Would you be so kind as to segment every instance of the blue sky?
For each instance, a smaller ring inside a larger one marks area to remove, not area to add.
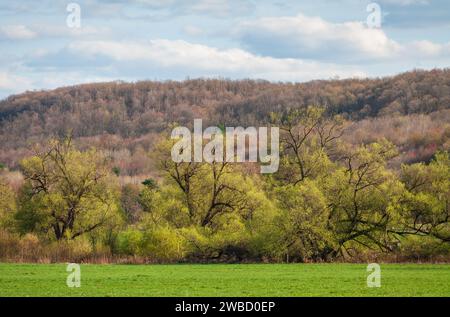
[[[62,1],[58,0],[0,0],[0,98],[28,90],[48,89],[87,82],[123,80],[127,81],[146,80],[180,80],[199,77],[254,78],[276,81],[305,81],[316,79],[387,76],[416,68],[427,69],[450,66],[450,1],[442,0],[316,0],[312,1],[250,0],[111,0]],[[70,28],[67,24],[67,5],[73,1],[81,7],[81,28]],[[366,22],[369,14],[366,9],[370,2],[376,2],[381,9],[381,28],[369,28]]]

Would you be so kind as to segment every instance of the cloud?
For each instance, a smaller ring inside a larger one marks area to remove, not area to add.
[[[49,71],[29,72],[26,76],[20,75],[14,75],[11,71],[5,70],[0,70],[0,99],[12,94],[21,93],[25,91],[48,89],[52,89],[64,86],[95,82],[106,82],[116,80],[117,78],[96,75],[95,73],[88,73],[77,70],[67,70],[63,72],[59,71]]]
[[[419,41],[414,41],[410,43],[405,46],[405,55],[414,57],[419,58],[445,58],[450,56],[450,43],[444,44],[440,44],[434,43],[430,41],[424,40]]]
[[[11,40],[26,40],[35,38],[37,36],[36,32],[33,31],[26,26],[22,25],[8,25],[4,26],[0,26],[0,38],[3,38]]]
[[[310,59],[342,63],[355,64],[363,62],[368,63],[393,62],[400,59],[435,58],[448,58],[448,44],[440,44],[429,41],[415,41],[407,43],[400,43],[388,37],[382,29],[376,28],[369,28],[362,22],[331,23],[319,17],[309,17],[302,14],[291,17],[266,17],[240,24],[235,31],[235,35],[248,50],[254,53],[281,58],[295,58]]]
[[[221,49],[199,44],[195,44],[180,40],[174,41],[162,39],[142,42],[120,41],[76,41],[70,44],[62,51],[55,55],[49,55],[33,60],[29,67],[48,69],[53,64],[62,71],[64,67],[81,70],[90,66],[90,70],[107,77],[145,79],[158,77],[158,79],[182,79],[189,77],[261,78],[276,81],[304,81],[314,79],[337,77],[362,77],[366,75],[356,67],[342,66],[331,63],[321,63],[296,59],[285,59],[259,56],[237,48],[227,49]],[[94,65],[97,65],[97,69],[93,70]]]
[[[309,17],[302,14],[291,17],[267,17],[252,21],[243,23],[238,27],[237,34],[243,44],[252,51],[267,55],[282,57],[307,58],[350,61],[388,58],[398,54],[401,48],[399,44],[389,38],[381,29],[369,28],[360,22],[330,23],[319,17]]]
[[[3,18],[0,27],[0,70],[2,77],[3,92],[7,89],[24,90],[27,84],[33,88],[45,88],[94,80],[184,79],[190,77],[260,78],[276,81],[306,81],[312,79],[325,79],[337,76],[341,78],[389,75],[415,68],[449,67],[450,63],[450,43],[444,27],[450,25],[450,2],[446,0],[375,0],[381,7],[384,19],[382,29],[368,29],[365,24],[366,6],[372,0],[317,0],[311,3],[293,2],[277,4],[272,1],[238,0],[81,0],[82,29],[71,29],[65,26],[67,0],[20,1],[6,0],[0,3],[0,14]],[[313,17],[318,13],[323,17]]]
[[[32,82],[27,78],[20,76],[14,75],[9,72],[4,70],[0,70],[0,98],[4,97],[10,94],[20,92],[31,89],[33,86]]]
[[[158,39],[149,41],[110,41],[78,40],[70,43],[62,49],[44,50],[26,55],[20,64],[20,73],[27,73],[27,79],[12,76],[11,72],[7,75],[0,76],[0,98],[9,94],[34,89],[49,89],[69,85],[90,82],[121,80],[131,81],[140,80],[182,80],[188,78],[218,78],[243,79],[248,78],[278,81],[306,81],[316,79],[363,77],[368,75],[356,67],[342,66],[331,63],[322,63],[297,59],[285,59],[259,56],[237,48],[223,49],[177,40]]]
[[[64,24],[60,25],[55,25],[40,23],[32,26],[20,25],[8,25],[0,26],[0,39],[15,40],[26,40],[48,38],[86,38],[84,39],[92,38],[107,37],[111,35],[111,30],[107,27],[83,26],[79,28],[70,28]]]

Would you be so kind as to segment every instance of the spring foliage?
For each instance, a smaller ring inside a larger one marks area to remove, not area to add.
[[[271,121],[281,127],[280,171],[272,175],[259,175],[250,164],[214,163],[177,163],[170,160],[171,142],[161,141],[150,155],[154,164],[155,178],[148,178],[140,184],[119,185],[118,179],[105,155],[94,149],[79,150],[70,139],[52,141],[36,150],[34,155],[22,161],[21,168],[25,181],[17,193],[4,181],[0,182],[0,221],[3,243],[8,239],[8,252],[13,253],[14,241],[37,244],[34,250],[48,250],[54,244],[72,248],[72,241],[89,247],[70,254],[83,254],[87,258],[97,252],[105,252],[114,258],[131,257],[157,262],[272,261],[329,261],[382,253],[409,256],[448,255],[450,236],[450,161],[448,152],[437,152],[431,162],[404,165],[397,171],[388,165],[397,154],[396,146],[384,139],[356,146],[345,142],[343,138],[345,123],[341,117],[326,116],[323,107],[308,107],[301,111],[293,110],[282,115],[272,115]]]

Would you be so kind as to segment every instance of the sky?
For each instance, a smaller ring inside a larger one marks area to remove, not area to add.
[[[90,82],[154,80],[182,80],[190,78],[262,79],[279,82],[301,82],[318,79],[389,76],[415,69],[445,68],[450,66],[450,0],[316,0],[312,1],[250,0],[83,0],[73,1],[51,0],[0,0],[0,98],[30,90],[52,89],[58,87]]]

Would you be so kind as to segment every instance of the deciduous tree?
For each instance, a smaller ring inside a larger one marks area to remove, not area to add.
[[[26,183],[22,199],[25,202],[18,214],[17,218],[22,225],[28,222],[28,229],[37,228],[50,233],[58,240],[65,239],[73,239],[81,235],[97,229],[118,218],[117,193],[116,182],[109,172],[110,171],[103,157],[96,151],[92,149],[84,152],[77,150],[69,138],[62,141],[53,139],[44,150],[36,151],[35,155],[25,160],[21,164]],[[34,224],[29,222],[33,215],[38,215]]]

